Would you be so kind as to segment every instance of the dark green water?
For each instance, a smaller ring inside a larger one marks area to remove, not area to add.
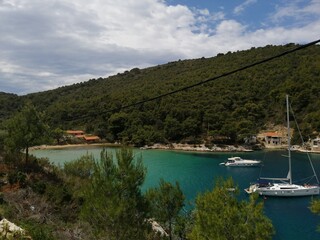
[[[241,189],[248,187],[249,183],[255,181],[259,176],[276,177],[286,177],[287,173],[288,165],[287,159],[283,157],[284,151],[262,151],[258,152],[234,154],[230,153],[198,153],[174,151],[150,150],[140,150],[136,149],[134,152],[136,156],[142,156],[143,162],[147,169],[147,175],[145,183],[143,187],[144,190],[150,187],[158,186],[159,179],[163,178],[167,181],[173,182],[178,181],[188,201],[192,202],[195,198],[197,194],[211,189],[214,185],[214,181],[218,176],[227,177],[231,176]],[[276,234],[273,240],[281,240],[285,239],[296,240],[311,240],[320,239],[320,233],[316,231],[317,224],[320,224],[320,217],[315,215],[310,212],[309,207],[312,197],[301,197],[297,198],[269,198],[265,200],[265,213],[272,221],[276,229]],[[64,161],[72,161],[87,153],[91,153],[98,158],[102,148],[74,148],[76,149],[53,150],[36,150],[31,153],[39,157],[48,157],[52,163],[63,165]],[[292,153],[293,178],[298,180],[303,179],[312,175],[312,171],[306,155],[301,153]],[[264,164],[263,168],[232,168],[218,165],[231,156],[240,156],[244,158],[263,160]],[[310,154],[311,158],[314,164],[317,174],[320,174],[320,154]],[[246,192],[242,191],[240,198],[247,198]],[[115,149],[109,149],[111,152]]]

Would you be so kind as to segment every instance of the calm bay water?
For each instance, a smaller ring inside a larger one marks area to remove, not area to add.
[[[259,176],[272,177],[286,177],[287,173],[288,165],[287,159],[281,156],[287,152],[281,151],[262,151],[247,153],[202,153],[156,150],[144,150],[134,149],[135,156],[142,156],[144,165],[147,169],[147,175],[143,190],[152,187],[158,186],[159,179],[163,178],[167,181],[173,182],[178,181],[188,201],[192,203],[199,193],[212,189],[214,185],[214,181],[218,176],[227,177],[231,176],[241,189],[248,187],[249,183],[255,181]],[[312,197],[302,197],[298,198],[269,198],[265,200],[265,213],[272,221],[276,230],[276,234],[273,240],[281,240],[285,239],[296,240],[311,240],[320,239],[320,233],[315,231],[317,226],[320,222],[320,217],[315,215],[310,212],[309,207]],[[74,149],[50,150],[38,150],[32,151],[32,154],[38,157],[46,157],[55,164],[60,164],[62,167],[64,162],[74,160],[88,153],[93,155],[98,159],[100,154],[101,148],[72,148]],[[304,179],[312,175],[312,171],[307,158],[306,154],[298,153],[292,153],[292,158],[293,176],[294,180]],[[240,156],[244,158],[263,160],[264,164],[262,168],[232,168],[218,165],[231,156]],[[320,175],[320,154],[310,154],[313,161],[317,174]],[[248,197],[243,190],[240,197],[244,199]],[[115,151],[115,149],[110,148],[109,151]]]

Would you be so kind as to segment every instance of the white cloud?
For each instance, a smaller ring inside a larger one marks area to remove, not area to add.
[[[279,27],[271,29],[264,30],[260,30],[251,34],[251,36],[255,36],[256,38],[255,42],[259,43],[270,44],[270,43],[275,44],[296,43],[300,43],[304,44],[310,41],[316,40],[320,38],[319,37],[320,21],[317,21],[302,27],[296,28],[289,28]]]
[[[318,19],[320,18],[320,1],[318,0],[313,0],[307,5],[301,3],[304,3],[300,0],[294,0],[288,2],[284,5],[277,6],[276,11],[276,12],[271,15],[270,18],[273,22],[278,23],[280,23],[286,20],[290,20],[294,24],[298,21],[299,24],[303,24],[307,21],[311,19],[311,18]]]
[[[238,36],[242,34],[244,32],[245,28],[245,27],[238,22],[234,20],[224,20],[226,21],[222,21],[217,27],[217,33],[218,35],[233,36]]]
[[[303,20],[298,27],[290,28],[278,26],[274,29],[270,27],[252,31],[245,25],[234,19],[227,19],[225,9],[214,12],[207,9],[197,9],[181,5],[169,6],[162,0],[129,0],[125,1],[103,0],[79,0],[75,1],[57,0],[53,1],[47,0],[0,0],[0,65],[0,91],[12,91],[20,94],[50,89],[63,85],[67,85],[77,82],[85,81],[91,78],[107,76],[135,67],[141,68],[181,59],[215,56],[219,52],[234,51],[269,44],[280,44],[290,42],[305,42],[314,40],[320,27],[319,18],[319,1],[312,1],[312,7],[305,6],[299,9],[292,5],[288,6],[279,6],[273,17],[274,22],[303,12],[306,16],[312,14],[314,19],[310,22]],[[256,1],[246,1],[241,5],[242,9]],[[242,10],[239,6],[238,12]]]
[[[246,1],[239,5],[235,7],[233,12],[236,14],[239,14],[243,12],[248,6],[253,4],[257,2],[257,0],[246,0]]]

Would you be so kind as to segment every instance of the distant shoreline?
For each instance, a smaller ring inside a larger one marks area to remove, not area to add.
[[[147,145],[143,147],[140,147],[141,150],[155,149],[164,150],[175,150],[184,151],[205,152],[251,152],[254,150],[240,146],[226,145],[223,147],[214,146],[211,148],[206,147],[204,144],[188,144],[173,143],[169,144],[154,144],[149,146]],[[121,147],[124,145],[117,143],[86,143],[82,144],[78,144],[56,145],[43,145],[31,147],[30,150],[45,150],[50,149],[55,150],[72,148],[91,147]]]
[[[211,149],[202,144],[190,144],[172,143],[170,144],[158,144],[148,145],[139,148],[142,150],[149,150],[147,149],[156,150],[175,150],[180,151],[201,152],[252,152],[256,150],[249,149],[243,146],[226,145],[222,147],[214,145]],[[45,145],[35,146],[28,149],[31,150],[48,150],[50,149],[55,150],[72,148],[91,147],[122,147],[123,145],[119,143],[80,143],[82,144],[77,144],[55,145]],[[320,151],[314,151],[302,149],[299,148],[292,151],[320,154]],[[285,150],[285,147],[266,147],[265,150]]]
[[[85,143],[81,143],[83,144],[75,144],[57,145],[44,145],[34,146],[29,149],[30,150],[38,150],[55,149],[63,149],[72,148],[89,147],[104,147],[102,146],[109,147],[120,147],[123,145],[116,143],[89,143],[91,144]]]

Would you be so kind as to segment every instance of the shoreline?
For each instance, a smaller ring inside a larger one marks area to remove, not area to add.
[[[181,151],[204,152],[249,152],[258,151],[239,145],[240,146],[228,145],[220,146],[214,145],[210,148],[206,147],[205,144],[184,144],[178,143],[162,144],[158,144],[148,145],[141,147],[134,147],[143,150],[174,150]],[[28,149],[31,151],[34,150],[50,150],[48,149],[55,150],[72,148],[91,147],[122,147],[123,145],[119,143],[82,143],[80,144],[54,145],[46,145],[34,146]],[[315,151],[300,149],[299,148],[292,151],[320,154],[320,151]],[[266,147],[260,150],[285,150],[285,147]]]
[[[144,150],[153,149],[174,150],[184,151],[203,152],[250,152],[254,151],[252,149],[248,149],[242,146],[225,145],[225,147],[219,147],[215,145],[211,148],[206,147],[205,144],[186,144],[176,143],[172,143],[170,144],[153,144],[155,145],[141,147],[140,149],[146,149]]]
[[[75,144],[57,145],[42,145],[30,147],[29,150],[43,150],[50,149],[54,150],[61,149],[73,148],[88,147],[104,147],[102,146],[109,147],[121,147],[122,145],[118,143],[89,143],[91,144],[86,143],[82,143],[80,144]]]
[[[226,145],[223,147],[219,147],[215,145],[211,148],[206,147],[204,144],[188,144],[172,143],[170,144],[155,144],[148,146],[148,145],[139,148],[142,150],[154,149],[152,150],[176,150],[183,151],[206,152],[250,152],[255,151],[241,146]],[[34,146],[29,148],[30,151],[35,150],[46,150],[50,149],[55,150],[72,148],[91,147],[122,147],[123,145],[119,143],[84,143],[80,144],[76,144],[58,145],[46,145]]]

